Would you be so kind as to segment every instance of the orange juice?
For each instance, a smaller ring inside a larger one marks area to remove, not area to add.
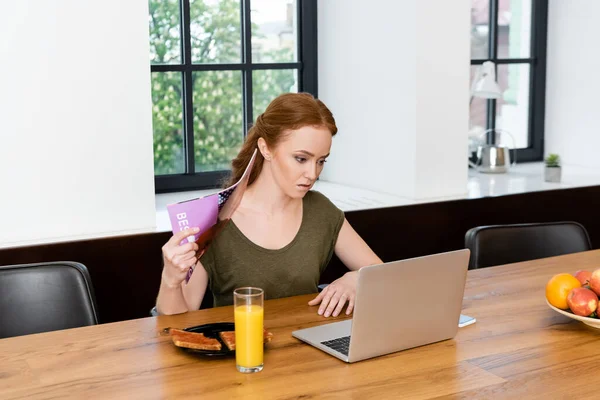
[[[241,305],[234,308],[235,321],[236,362],[239,367],[250,368],[263,365],[263,307],[259,305]]]

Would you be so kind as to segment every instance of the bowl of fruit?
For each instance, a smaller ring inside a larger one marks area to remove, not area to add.
[[[600,329],[600,320],[598,316],[598,312],[600,289],[600,268],[592,272],[581,270],[572,275],[567,273],[563,273],[555,275],[549,280],[546,286],[546,303],[555,311],[568,317],[582,322],[589,326]]]

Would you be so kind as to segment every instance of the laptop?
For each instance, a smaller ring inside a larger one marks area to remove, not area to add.
[[[359,270],[353,319],[313,327],[292,332],[293,336],[333,356],[350,363],[453,338],[457,333],[466,279],[470,250],[464,249],[455,251],[364,267]]]

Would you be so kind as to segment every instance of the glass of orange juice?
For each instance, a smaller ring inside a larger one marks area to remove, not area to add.
[[[234,308],[236,355],[236,366],[239,371],[245,373],[252,373],[261,371],[263,368],[263,317],[264,293],[262,289],[251,287],[242,287],[234,290]]]

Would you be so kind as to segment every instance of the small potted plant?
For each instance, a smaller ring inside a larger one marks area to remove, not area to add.
[[[558,154],[549,154],[545,159],[545,171],[544,176],[546,182],[553,182],[557,183],[561,181],[561,173],[560,158]]]

